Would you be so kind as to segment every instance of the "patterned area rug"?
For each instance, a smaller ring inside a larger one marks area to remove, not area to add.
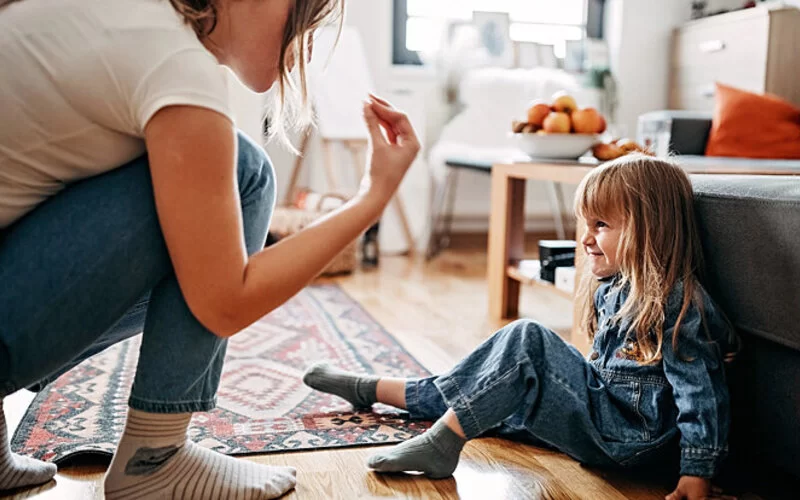
[[[427,376],[428,372],[356,302],[336,285],[308,287],[286,304],[230,340],[216,410],[194,415],[189,434],[195,442],[226,454],[252,454],[393,443],[413,437],[429,427],[429,422],[409,421],[400,410],[377,404],[373,413],[353,413],[350,404],[338,398],[311,390],[302,384],[301,377],[306,367],[316,361],[327,360],[346,370],[406,377]],[[139,337],[135,337],[94,356],[61,377],[37,395],[16,432],[11,444],[14,451],[56,463],[88,454],[111,455],[124,425],[129,391],[137,362]]]

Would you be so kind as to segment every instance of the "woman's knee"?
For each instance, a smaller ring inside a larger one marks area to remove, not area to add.
[[[265,202],[270,205],[274,204],[276,193],[275,173],[271,160],[263,148],[241,131],[237,132],[238,151],[237,164],[239,187],[242,204],[246,205],[255,202]]]

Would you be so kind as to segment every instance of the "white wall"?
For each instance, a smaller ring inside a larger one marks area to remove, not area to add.
[[[635,136],[638,116],[642,113],[667,107],[669,88],[670,47],[673,29],[689,19],[691,11],[689,1],[675,0],[608,0],[607,5],[606,25],[604,29],[610,48],[611,69],[618,82],[619,105],[616,119],[623,129],[621,134]]]

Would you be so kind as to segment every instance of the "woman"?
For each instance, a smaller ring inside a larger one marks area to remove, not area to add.
[[[293,89],[288,76],[296,60],[305,104],[305,69],[314,29],[340,15],[344,0],[0,0],[0,110],[0,359],[0,491],[43,483],[54,477],[56,467],[10,453],[1,399],[24,387],[39,388],[87,357],[144,329],[140,359],[132,389],[126,426],[105,480],[107,498],[276,498],[295,486],[295,469],[266,467],[222,456],[187,441],[186,432],[192,413],[213,408],[226,346],[226,339],[286,301],[322,271],[328,262],[380,215],[419,150],[418,140],[406,117],[375,97],[364,104],[364,116],[372,139],[370,166],[356,198],[324,220],[267,250],[263,248],[276,193],[274,170],[263,150],[234,130],[221,65],[233,71],[252,91],[264,92],[278,82],[281,102]]]

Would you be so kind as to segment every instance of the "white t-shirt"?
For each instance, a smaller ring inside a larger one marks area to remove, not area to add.
[[[145,153],[143,131],[149,119],[160,109],[169,105],[193,105],[211,109],[231,117],[225,70],[204,46],[167,0],[22,0],[0,9],[0,229],[8,226],[71,182],[112,170]]]

